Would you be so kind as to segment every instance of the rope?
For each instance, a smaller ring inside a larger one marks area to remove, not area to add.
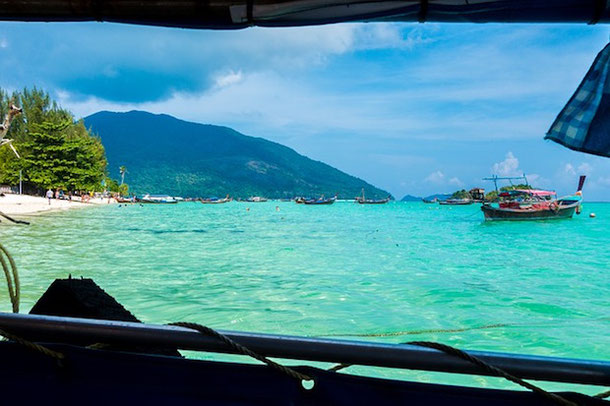
[[[11,255],[1,243],[0,245],[0,263],[6,278],[9,296],[12,306],[12,310],[15,314],[19,312],[20,291],[20,286],[18,273],[16,265]],[[8,260],[8,264],[5,258],[5,256]]]
[[[603,392],[595,395],[593,396],[594,398],[603,399],[610,397],[610,390]]]
[[[496,367],[485,362],[478,358],[456,348],[446,345],[434,342],[418,341],[412,341],[404,344],[415,345],[434,349],[467,361],[477,366],[493,375],[499,376],[528,389],[558,404],[566,406],[577,406],[576,403],[569,401],[558,395],[548,392],[541,388],[523,380]]]
[[[16,265],[11,255],[5,247],[0,243],[0,263],[4,272],[7,281],[8,291],[12,306],[13,313],[19,313],[20,289],[19,277]],[[62,365],[61,361],[63,361],[65,357],[62,353],[51,350],[43,346],[14,335],[5,331],[0,329],[0,335],[21,345],[29,349],[55,359]],[[8,258],[8,264],[5,258],[4,257]]]
[[[65,358],[64,354],[52,350],[48,348],[32,342],[19,337],[2,330],[0,330],[0,335],[25,347],[29,349],[55,359],[60,362],[64,360]]]
[[[184,327],[195,330],[205,335],[213,337],[224,343],[236,353],[249,356],[262,362],[274,369],[280,372],[300,381],[313,381],[313,378],[309,376],[296,371],[293,369],[279,364],[261,355],[254,352],[224,335],[208,327],[196,323],[184,322],[175,322],[168,325]]]
[[[487,363],[482,360],[456,348],[446,345],[434,342],[418,341],[407,342],[401,344],[414,345],[434,349],[469,362],[479,367],[492,375],[499,376],[528,389],[548,399],[557,404],[564,406],[577,406],[576,403],[569,401],[558,395],[548,392],[541,388],[523,380],[496,367]],[[343,363],[332,367],[327,370],[335,372],[351,366],[352,365]],[[603,395],[610,396],[610,391],[595,396]]]

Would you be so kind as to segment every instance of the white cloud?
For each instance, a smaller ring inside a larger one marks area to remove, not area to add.
[[[456,177],[452,177],[448,182],[450,185],[454,185],[458,187],[463,187],[464,185],[464,184],[460,179]]]
[[[444,173],[439,170],[436,171],[431,173],[424,179],[424,181],[436,184],[440,184],[444,183],[445,179],[445,177]]]
[[[576,171],[574,167],[571,163],[566,163],[563,169],[564,174],[571,175],[571,176],[576,175]]]
[[[588,163],[584,162],[576,167],[570,163],[566,163],[563,168],[563,173],[570,176],[583,175],[590,175],[593,171],[593,166]]]
[[[8,45],[8,40],[5,38],[0,38],[0,48],[3,49],[7,48],[9,44]]]
[[[519,169],[519,160],[514,156],[512,152],[508,152],[505,157],[504,161],[499,162],[494,164],[492,169],[494,174],[507,177],[514,176],[520,176],[524,173]]]
[[[243,78],[242,71],[235,72],[231,70],[228,73],[217,75],[215,79],[215,88],[221,88],[233,85],[239,83]]]

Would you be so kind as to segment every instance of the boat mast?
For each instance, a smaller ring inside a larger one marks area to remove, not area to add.
[[[498,180],[508,180],[512,186],[514,186],[512,182],[512,180],[524,180],[526,185],[530,186],[527,180],[525,173],[521,176],[515,177],[498,177],[497,175],[493,175],[490,177],[482,178],[482,180],[493,181],[494,183],[496,192],[498,192],[498,188],[497,183]]]

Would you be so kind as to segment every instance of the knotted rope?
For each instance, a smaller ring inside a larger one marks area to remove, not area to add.
[[[261,355],[256,353],[244,346],[234,341],[230,338],[208,327],[196,323],[186,322],[175,322],[168,325],[184,327],[195,330],[207,336],[213,337],[224,343],[228,347],[233,350],[233,352],[251,357],[264,363],[270,367],[280,372],[300,381],[313,381],[313,378],[307,375],[301,373],[293,369],[277,363]]]

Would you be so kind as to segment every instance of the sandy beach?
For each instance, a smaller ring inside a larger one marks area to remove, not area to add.
[[[0,198],[0,211],[8,215],[23,215],[38,214],[55,211],[66,210],[90,207],[94,205],[102,205],[109,204],[108,199],[92,198],[88,203],[82,203],[79,198],[73,198],[73,201],[52,199],[50,203],[47,198],[27,195],[6,194]],[[110,203],[116,203],[112,198]]]

